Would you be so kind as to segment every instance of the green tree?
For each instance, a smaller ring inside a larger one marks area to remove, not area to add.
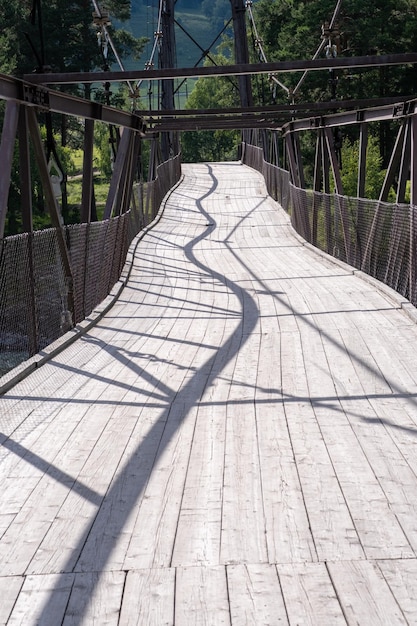
[[[385,172],[382,168],[382,158],[379,151],[378,140],[374,137],[370,135],[368,141],[366,165],[365,198],[374,199],[378,199],[384,180]],[[352,142],[347,139],[343,141],[342,152],[342,161],[343,167],[341,173],[344,194],[353,197],[357,196],[358,169],[359,157],[359,141]]]
[[[189,162],[233,160],[237,157],[237,147],[240,142],[240,133],[236,131],[194,131],[183,133],[181,143],[183,161]],[[239,106],[239,96],[236,84],[226,77],[199,78],[185,105],[190,109],[206,109]],[[230,58],[220,53],[213,58],[218,65],[226,65],[230,63]],[[229,43],[223,43],[228,47]],[[211,65],[208,61],[205,65]]]
[[[32,2],[21,2],[17,0],[0,0],[0,14],[2,18],[0,41],[0,72],[20,77],[35,70],[43,70],[44,64],[59,72],[88,71],[101,68],[104,62],[102,52],[97,44],[97,29],[92,20],[92,6],[90,0],[77,0],[69,3],[62,0],[51,0],[41,3],[41,12],[37,10],[31,14]],[[66,151],[60,150],[57,144],[79,147],[82,135],[79,122],[70,117],[52,115],[53,134],[62,166],[68,164]],[[20,193],[19,168],[14,166],[9,197],[9,209],[11,218],[8,222],[9,228],[6,234],[13,234],[19,230]],[[141,52],[146,40],[142,38],[136,38],[126,31],[120,29],[111,33],[119,55],[123,58],[132,54],[138,56]],[[130,17],[130,2],[126,0],[112,0],[106,3],[113,17],[121,21]],[[32,163],[33,176],[34,212],[42,216],[43,206],[39,182],[36,176],[36,166]],[[65,91],[90,96],[90,88],[83,89],[78,86],[65,87]],[[109,48],[108,64],[114,63],[114,56]],[[3,121],[4,110],[0,106],[0,129]],[[115,97],[120,98],[119,93],[115,93]]]
[[[337,29],[331,35],[331,43],[337,46],[337,54],[352,57],[373,54],[381,55],[415,51],[417,47],[417,0],[344,0],[336,23]],[[322,41],[322,26],[332,18],[336,5],[336,0],[259,0],[254,5],[255,18],[268,60],[299,60],[312,58]],[[379,97],[415,94],[417,87],[417,72],[413,66],[396,66],[377,69],[352,69],[336,72],[333,76],[327,71],[309,73],[296,95],[297,99],[305,101],[330,100],[335,94],[335,99],[369,99]],[[377,132],[383,168],[387,166],[395,138],[392,128],[386,124],[380,123]],[[301,73],[288,75],[280,75],[280,79],[291,89],[298,83]],[[276,102],[289,101],[285,92],[276,86],[274,93]],[[348,135],[352,141],[355,137],[346,129]],[[323,49],[322,58],[326,55]]]
[[[416,50],[417,40],[417,0],[344,0],[337,22],[340,37],[333,33],[333,42],[337,46],[339,56],[359,56],[371,54],[389,54]],[[290,60],[312,58],[322,40],[322,25],[330,20],[336,6],[336,0],[259,0],[254,5],[254,12],[259,32],[269,61]],[[375,97],[389,93],[412,93],[416,85],[416,71],[412,68],[400,68],[396,67],[377,71],[352,70],[338,73],[337,97]],[[328,99],[330,94],[328,83],[328,72],[310,72],[300,95],[304,99]],[[293,88],[300,77],[294,75],[284,77],[282,81]],[[285,100],[285,93],[280,94]]]

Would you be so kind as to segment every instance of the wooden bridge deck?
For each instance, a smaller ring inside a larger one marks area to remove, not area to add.
[[[395,302],[347,269],[314,253],[294,236],[285,213],[267,197],[260,175],[237,163],[184,166],[185,178],[170,197],[162,219],[139,243],[128,285],[107,315],[88,333],[0,398],[0,624],[49,625],[262,625],[417,624],[417,328]]]

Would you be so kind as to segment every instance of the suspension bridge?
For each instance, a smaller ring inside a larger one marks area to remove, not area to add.
[[[5,177],[0,178],[0,218],[4,229],[11,159],[17,130],[26,233],[1,239],[1,352],[10,362],[0,381],[0,624],[232,624],[417,624],[417,470],[415,210],[415,99],[381,99],[371,107],[351,101],[344,112],[334,113],[334,102],[283,105],[274,109],[253,106],[247,91],[242,97],[242,109],[179,112],[167,105],[161,112],[129,113],[59,93],[39,74],[23,80],[0,76],[0,95],[6,104],[0,151]],[[44,111],[85,117],[85,138],[81,224],[63,226],[39,129],[38,114]],[[180,164],[176,131],[203,128],[242,128],[243,138],[239,160],[226,163]],[[93,220],[92,146],[94,125],[99,119],[121,129],[103,221]],[[368,124],[380,120],[395,124],[398,134],[379,200],[363,200]],[[358,198],[344,197],[332,131],[348,124],[360,125]],[[54,228],[42,232],[31,229],[29,139],[34,150]],[[306,189],[299,140],[303,131],[316,133],[314,189]],[[291,64],[250,64],[238,57],[235,66],[212,69],[242,77],[273,69],[278,82]],[[151,141],[151,177],[145,185],[136,179],[137,163],[143,141]],[[203,73],[213,68],[174,69],[146,70],[149,81]],[[352,60],[359,65],[416,63],[417,54]],[[299,69],[342,67],[347,59],[318,59],[293,66]],[[399,180],[396,203],[386,202],[394,176]],[[77,76],[47,75],[51,84],[81,79]],[[236,25],[245,3],[232,3]],[[410,179],[412,204],[405,203],[404,187]],[[242,91],[250,87],[246,77],[239,82]],[[106,79],[119,80],[118,74],[106,72]],[[136,71],[127,80],[143,80]],[[329,192],[330,174],[336,191]]]

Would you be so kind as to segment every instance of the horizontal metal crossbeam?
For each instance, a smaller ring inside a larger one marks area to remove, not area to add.
[[[385,119],[400,115],[400,111],[408,111],[410,106],[407,102],[412,101],[412,96],[400,98],[381,98],[373,100],[357,100],[333,101],[318,103],[308,103],[297,105],[282,105],[263,107],[253,107],[246,109],[233,108],[221,109],[154,111],[144,112],[144,119],[147,128],[156,132],[212,130],[223,129],[243,129],[252,128],[276,130],[281,130],[285,126],[286,130],[303,130],[332,124],[331,120],[337,125],[342,125],[341,116],[346,114],[340,113],[330,116],[311,117],[309,113],[313,114],[320,110],[324,112],[336,109],[352,109],[347,114],[353,123],[366,114],[360,107],[374,105],[369,111],[369,115],[376,116],[375,110],[381,113],[381,106]],[[296,114],[299,118],[294,121]]]
[[[154,70],[134,70],[110,72],[88,72],[35,74],[25,75],[24,79],[35,84],[70,84],[104,82],[121,82],[133,80],[166,80],[178,78],[195,78],[213,76],[235,76],[265,74],[286,73],[301,71],[336,70],[356,68],[370,68],[417,63],[417,53],[403,53],[405,54],[382,55],[373,55],[357,57],[341,57],[334,59],[325,59],[286,61],[269,63],[239,64],[223,66],[183,68],[170,68]]]
[[[320,128],[344,126],[361,123],[378,122],[412,115],[416,114],[417,100],[412,100],[407,102],[398,102],[395,104],[373,107],[354,111],[337,113],[320,117],[303,118],[289,122],[282,127],[284,134],[296,131],[296,132]]]
[[[289,104],[279,104],[273,105],[248,107],[244,109],[244,114],[257,113],[261,113],[267,115],[285,112],[296,113],[302,111],[322,111],[338,109],[347,109],[366,108],[372,106],[380,106],[388,104],[393,104],[413,100],[414,95],[407,95],[409,96],[386,97],[371,99],[352,99],[324,101],[322,102],[297,102]],[[140,111],[148,121],[151,118],[202,116],[238,114],[242,112],[242,107],[227,107],[223,108],[191,109],[149,110],[145,109]]]
[[[145,138],[145,133],[142,117],[135,113],[131,113],[105,105],[67,94],[41,86],[37,86],[6,75],[0,74],[0,99],[11,100],[30,106],[63,114],[82,117],[82,118],[98,120],[111,124],[128,128],[140,133]]]

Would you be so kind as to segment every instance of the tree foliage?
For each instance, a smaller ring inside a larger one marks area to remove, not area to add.
[[[417,0],[344,0],[336,23],[338,31],[331,34],[332,41],[337,47],[338,55],[355,57],[373,54],[388,54],[415,51],[417,42]],[[253,7],[258,27],[268,59],[274,61],[312,59],[322,40],[322,26],[331,20],[336,4],[335,0],[258,0]],[[417,83],[416,71],[412,68],[400,68],[396,67],[380,70],[352,70],[340,72],[337,77],[337,96],[356,98],[381,96],[390,93],[413,93]],[[329,99],[329,72],[311,72],[303,86],[301,97],[308,100]],[[289,86],[294,87],[300,76],[293,76],[282,79]],[[287,95],[283,92],[278,95],[285,99]]]
[[[97,41],[97,28],[92,21],[92,5],[90,0],[78,0],[70,2],[63,0],[51,0],[47,2],[35,3],[16,0],[0,0],[0,13],[2,20],[0,38],[0,71],[18,77],[36,70],[42,70],[45,65],[56,71],[90,71],[101,68],[103,60]],[[147,39],[135,36],[123,29],[113,30],[110,25],[109,29],[115,42],[119,46],[118,53],[121,59],[133,53],[136,57],[141,53]],[[106,5],[110,12],[110,17],[122,21],[129,19],[131,2],[127,0],[109,0]],[[115,60],[110,50],[109,64]]]
[[[88,0],[75,0],[68,2],[61,0],[48,0],[48,2],[22,2],[18,0],[0,0],[1,29],[0,34],[0,72],[18,77],[34,71],[45,71],[49,68],[58,72],[92,71],[102,68],[105,60],[110,66],[115,60],[110,47],[107,62],[103,57],[102,51],[97,43],[97,26],[93,24],[92,13],[92,3]],[[70,174],[71,162],[67,146],[79,148],[82,137],[80,123],[73,118],[51,115],[53,135],[57,153],[66,173]],[[13,234],[20,229],[20,187],[18,161],[16,156],[13,166],[9,200],[9,214],[7,234]],[[116,31],[110,26],[110,31],[120,57],[139,56],[146,42],[145,38],[137,38],[127,31],[120,29]],[[44,208],[40,181],[32,154],[32,185],[34,205],[34,222],[38,224],[44,223]],[[130,16],[131,4],[129,0],[107,0],[106,5],[110,12],[110,17],[119,20],[127,20]],[[102,97],[101,90],[93,91],[74,86],[65,88],[66,91]],[[0,105],[0,130],[5,110]],[[120,106],[122,101],[118,92],[114,96]],[[47,119],[40,115],[41,122]]]
[[[237,146],[241,138],[237,131],[194,131],[183,133],[182,139],[182,156],[184,161],[188,162],[211,161],[232,160],[237,158]],[[187,108],[206,109],[239,106],[239,99],[237,85],[226,77],[198,79],[187,101]],[[231,60],[223,54],[219,53],[213,58],[218,65],[227,65]],[[230,45],[224,41],[223,46]]]
[[[382,168],[382,158],[380,155],[378,143],[375,137],[370,136],[368,140],[366,164],[365,198],[374,199],[378,198],[384,181],[385,172]],[[344,194],[353,197],[357,196],[358,171],[359,155],[359,141],[352,142],[347,139],[343,142],[342,151],[342,163],[343,165],[341,173]]]

